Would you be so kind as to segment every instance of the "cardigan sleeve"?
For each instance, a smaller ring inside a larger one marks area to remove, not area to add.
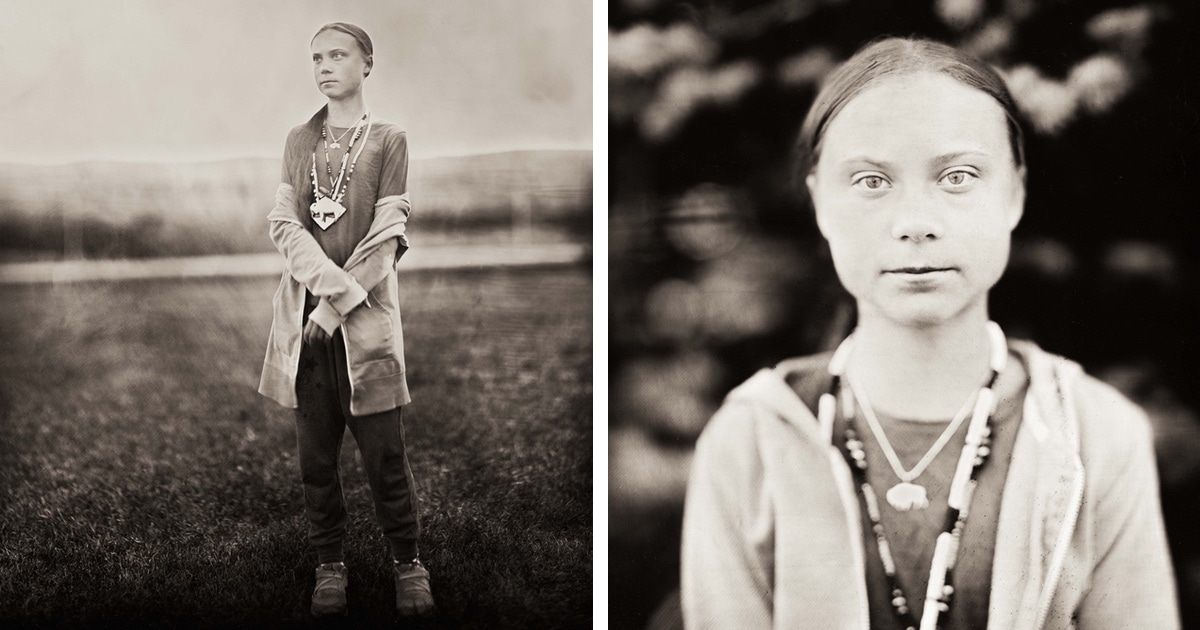
[[[373,288],[386,278],[392,269],[399,245],[398,239],[392,238],[382,243],[366,258],[359,264],[347,270],[360,286]],[[339,314],[328,298],[322,298],[309,317],[330,334],[340,326],[350,314]],[[363,303],[371,307],[370,296],[364,298]]]
[[[1168,630],[1179,627],[1175,587],[1162,516],[1151,426],[1143,411],[1107,385],[1098,385],[1092,389],[1092,405],[1106,417],[1104,432],[1119,436],[1103,464],[1092,467],[1093,481],[1098,489],[1095,500],[1094,561],[1089,587],[1076,612],[1079,630],[1114,630],[1132,625]]]
[[[770,519],[769,499],[750,410],[738,405],[727,404],[720,409],[698,441],[689,480],[684,513],[681,567],[681,596],[685,627],[689,629],[770,628],[773,622],[773,557],[760,551],[764,541],[761,534],[764,519]]]

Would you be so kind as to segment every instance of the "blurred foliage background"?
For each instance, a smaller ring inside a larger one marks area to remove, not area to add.
[[[610,621],[613,628],[639,628],[673,618],[671,594],[677,586],[679,529],[692,444],[725,392],[758,369],[781,359],[827,349],[846,332],[853,316],[789,163],[801,120],[825,73],[868,41],[884,35],[921,35],[944,41],[980,56],[1002,71],[1026,120],[1029,178],[1026,214],[1016,232],[1008,272],[991,294],[992,315],[1011,336],[1032,339],[1048,350],[1069,356],[1143,405],[1154,421],[1166,518],[1186,626],[1200,629],[1200,512],[1200,433],[1197,350],[1200,215],[1195,203],[1200,146],[1196,7],[1190,0],[1147,3],[1097,0],[694,0],[619,0],[610,3],[609,63],[610,213]]]

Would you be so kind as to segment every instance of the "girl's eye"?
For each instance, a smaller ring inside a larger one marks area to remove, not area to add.
[[[872,174],[865,174],[853,180],[852,185],[856,187],[864,188],[870,191],[879,191],[891,185],[882,175]]]
[[[978,175],[972,171],[964,170],[954,170],[942,176],[939,182],[954,187],[960,187],[968,184],[979,178]]]

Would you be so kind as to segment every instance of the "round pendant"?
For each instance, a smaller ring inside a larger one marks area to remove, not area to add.
[[[923,509],[929,505],[926,489],[922,486],[906,482],[902,482],[887,490],[886,497],[889,504],[898,511],[905,512],[914,509]]]

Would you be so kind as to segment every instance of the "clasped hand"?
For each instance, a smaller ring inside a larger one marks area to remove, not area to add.
[[[316,346],[323,344],[329,341],[331,336],[311,319],[306,324],[303,333],[303,340],[307,345]]]

